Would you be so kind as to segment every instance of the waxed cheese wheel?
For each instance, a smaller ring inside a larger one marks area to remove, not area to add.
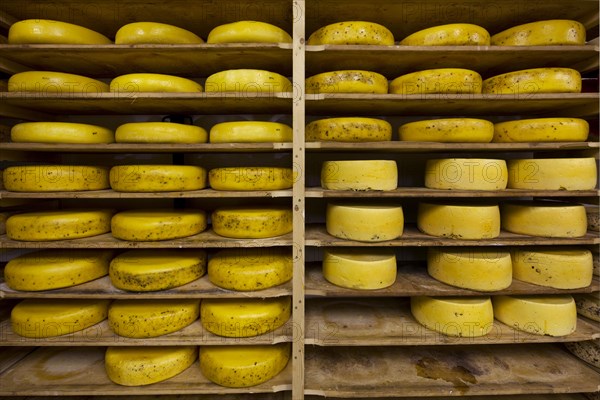
[[[389,141],[392,139],[392,129],[390,123],[382,119],[357,117],[340,117],[338,118],[329,118],[316,120],[306,125],[305,131],[306,141],[362,142]]]
[[[133,241],[156,241],[181,238],[197,234],[205,230],[207,226],[207,220],[205,212],[201,210],[152,210],[133,210],[118,212],[112,219],[111,224],[113,236],[118,239]]]
[[[6,190],[17,192],[57,192],[61,191],[72,192],[79,191],[100,190],[109,188],[109,179],[108,168],[96,166],[72,165],[32,165],[30,166],[15,166],[4,169],[3,174],[3,182]]]
[[[398,182],[398,168],[396,162],[392,160],[342,160],[338,161],[327,161],[323,163],[321,171],[321,185],[324,189],[337,190],[353,190],[357,191],[378,190],[387,191],[396,189]]]
[[[490,45],[490,35],[488,31],[478,25],[461,23],[441,25],[428,28],[413,33],[400,41],[400,45],[415,46],[463,46],[467,45],[486,46]]]
[[[510,232],[520,234],[543,237],[560,237],[565,238],[580,237],[585,235],[587,230],[587,219],[584,205],[567,203],[553,202],[512,202],[502,204],[502,228]]]
[[[517,248],[512,250],[513,268],[513,275],[516,279],[542,286],[551,287],[559,289],[574,289],[588,287],[592,281],[593,264],[591,251],[584,249],[565,247],[555,249]]]
[[[476,94],[481,93],[482,87],[482,79],[479,73],[471,70],[458,68],[441,68],[437,69],[431,69],[414,72],[400,76],[390,82],[389,92],[393,94],[411,95],[422,94]]]
[[[232,238],[245,238],[249,239],[258,238],[267,238],[279,236],[292,232],[292,211],[286,207],[254,207],[250,208],[240,207],[223,207],[216,210],[212,214],[212,225],[214,232],[221,236]]]
[[[508,161],[508,187],[515,189],[556,190],[591,190],[595,188],[597,183],[598,177],[596,161],[593,157],[588,157],[584,158],[546,158],[524,159],[513,159]]]
[[[396,239],[402,235],[404,227],[404,217],[402,207],[397,205],[383,205],[330,203],[327,205],[326,218],[326,229],[329,234],[335,237],[342,239],[370,242],[378,242]]]
[[[376,23],[364,21],[342,21],[319,28],[308,37],[307,45],[394,45],[394,37],[391,31],[384,26]]]
[[[386,77],[378,73],[364,70],[341,70],[337,71],[325,72],[307,78],[305,82],[305,86],[307,94],[332,93],[360,93],[383,94],[388,93],[388,81]]]
[[[482,190],[486,190],[490,191],[506,189],[508,181],[508,173],[506,161],[497,159],[463,158],[446,158],[444,159],[435,159],[427,161],[425,169],[425,187],[435,189]]]
[[[395,283],[397,274],[396,258],[394,252],[387,249],[325,249],[323,257],[323,275],[326,280],[338,286],[352,289],[365,290],[373,290],[388,287]]]
[[[282,29],[274,25],[264,22],[244,20],[220,25],[212,29],[208,35],[206,43],[291,43],[292,39],[290,35]]]
[[[433,236],[473,240],[497,238],[500,233],[500,211],[498,205],[494,204],[473,204],[463,203],[451,204],[429,203],[423,202],[419,204],[417,219],[417,226],[422,232]]]
[[[121,165],[112,167],[110,171],[110,185],[113,190],[121,192],[158,192],[199,190],[205,188],[207,183],[207,173],[205,169],[199,166],[185,165]]]

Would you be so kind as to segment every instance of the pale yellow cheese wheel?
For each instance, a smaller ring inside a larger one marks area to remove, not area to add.
[[[428,28],[415,32],[400,41],[400,45],[415,46],[462,46],[467,45],[486,46],[490,45],[490,35],[487,30],[477,25],[462,23],[441,25]]]
[[[376,190],[387,191],[396,189],[398,184],[398,170],[396,162],[392,160],[342,160],[338,161],[327,161],[323,163],[321,171],[321,185],[324,189],[337,190],[350,190],[361,191]]]
[[[73,165],[32,165],[30,166],[15,166],[4,169],[3,174],[3,182],[6,190],[17,192],[58,192],[63,191],[70,192],[81,191],[100,190],[109,188],[108,175],[108,168],[97,166]]]
[[[185,165],[139,165],[121,165],[112,167],[110,171],[110,185],[113,190],[120,192],[159,192],[199,190],[205,188],[207,183],[207,173],[205,169],[199,166]]]
[[[551,118],[524,119],[494,123],[494,131],[493,142],[579,142],[587,140],[589,133],[589,123],[585,120],[578,118],[562,118],[557,117]]]
[[[130,210],[117,213],[111,220],[112,233],[115,238],[131,241],[156,241],[180,238],[194,235],[199,233],[206,229],[207,225],[207,220],[205,212],[201,210],[163,210]]]
[[[244,238],[248,239],[265,238],[270,238],[286,234],[292,232],[292,211],[287,207],[254,207],[250,208],[240,207],[224,207],[216,210],[212,213],[212,226],[215,233],[221,236],[232,238]]]
[[[524,159],[514,159],[508,161],[508,187],[514,189],[553,190],[591,190],[596,187],[598,179],[597,167],[595,158],[591,157],[585,158],[546,158]]]
[[[341,70],[337,71],[325,72],[307,78],[305,81],[305,86],[307,94],[332,93],[359,93],[382,94],[388,93],[388,81],[386,77],[378,73],[364,70]]]
[[[542,237],[560,237],[565,238],[580,237],[585,235],[587,230],[587,221],[585,207],[577,204],[553,202],[514,202],[502,204],[502,228],[507,231],[514,233]]]
[[[555,249],[521,248],[516,248],[512,250],[513,268],[513,276],[517,279],[538,285],[562,289],[574,289],[586,287],[590,285],[592,281],[592,254],[590,250],[577,248],[562,247]]]
[[[443,119],[424,120],[411,122],[404,124],[399,127],[399,140],[404,141],[459,143],[487,143],[491,141],[494,133],[494,126],[490,121],[472,118],[441,118]]]
[[[27,71],[14,74],[8,79],[8,92],[35,92],[47,94],[68,96],[74,94],[95,94],[109,91],[109,85],[101,81],[83,76],[74,74],[50,71]]]
[[[463,204],[448,204],[426,203],[423,202],[419,204],[417,220],[418,227],[422,232],[433,236],[473,240],[497,238],[500,233],[500,213],[498,205],[491,205],[487,204],[483,205],[461,203]]]
[[[335,285],[347,288],[361,290],[368,290],[381,289],[395,284],[397,273],[396,257],[393,251],[386,249],[353,249],[339,248],[337,249],[325,249],[323,256],[323,261],[322,266],[324,278]]]
[[[426,164],[425,179],[425,187],[429,188],[438,189],[485,190],[490,191],[506,189],[508,181],[508,173],[506,161],[497,159],[463,158],[448,158],[444,159],[438,159],[428,160]]]
[[[288,189],[292,187],[294,180],[294,174],[292,168],[278,167],[259,167],[233,167],[215,168],[210,170],[208,175],[210,187],[216,190],[247,191],[270,190],[279,190]]]
[[[483,82],[483,88],[482,92],[485,94],[529,94],[552,93],[577,93],[581,92],[582,85],[581,76],[577,70],[569,68],[534,68],[501,74],[487,79]]]
[[[586,30],[583,24],[573,20],[559,19],[538,21],[515,26],[495,34],[491,37],[491,44],[499,46],[518,46],[571,45],[584,45],[586,40]]]
[[[327,204],[326,219],[326,229],[329,234],[337,238],[368,242],[381,242],[395,239],[399,237],[403,234],[404,224],[404,217],[402,207],[398,205],[383,205],[332,203]]]
[[[441,68],[418,71],[400,76],[391,81],[389,89],[389,93],[406,95],[429,94],[476,94],[481,93],[482,83],[482,79],[479,73],[471,70],[458,68]]]

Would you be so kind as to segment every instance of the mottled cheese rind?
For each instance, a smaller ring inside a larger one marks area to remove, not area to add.
[[[566,203],[542,202],[515,202],[502,204],[502,229],[514,233],[542,237],[559,237],[566,238],[581,237],[585,235],[587,231],[587,219],[584,205]]]
[[[254,207],[250,208],[240,207],[225,207],[215,210],[212,214],[212,227],[215,233],[221,236],[232,238],[244,238],[248,239],[269,238],[283,235],[292,232],[292,211],[286,207]]]
[[[585,120],[578,118],[562,118],[557,117],[551,118],[524,119],[500,122],[494,124],[493,142],[503,143],[518,142],[582,142],[587,140],[589,133],[589,123]]]
[[[457,68],[441,68],[418,71],[400,76],[391,81],[388,93],[395,94],[409,95],[426,94],[476,94],[481,93],[482,87],[482,79],[480,74],[472,70]]]
[[[567,45],[585,45],[586,37],[586,30],[583,24],[573,20],[568,20],[557,19],[553,20],[537,21],[512,27],[491,36],[491,44],[498,46],[524,46]]]
[[[388,81],[386,77],[378,73],[364,70],[341,70],[337,71],[325,72],[307,78],[305,82],[305,86],[307,94],[332,93],[359,93],[382,94],[388,93]]]
[[[32,165],[28,166],[15,166],[4,169],[3,174],[3,183],[6,190],[17,192],[35,192],[84,191],[108,189],[110,186],[108,168],[97,166],[69,165]]]
[[[445,118],[439,119],[416,121],[407,123],[399,126],[399,141],[435,142],[452,143],[487,143],[491,141],[494,133],[494,124],[486,120],[471,118]]]
[[[307,45],[394,45],[394,37],[391,31],[384,26],[376,23],[364,21],[342,21],[319,28],[308,37]]]
[[[120,125],[116,130],[115,135],[116,142],[121,143],[163,143],[182,144],[205,143],[208,139],[208,134],[205,129],[197,126],[168,122],[135,122]]]
[[[399,45],[414,46],[465,46],[469,45],[480,46],[486,46],[490,45],[490,35],[488,31],[482,27],[474,24],[457,23],[453,24],[440,25],[428,28],[415,32],[400,41]]]
[[[500,211],[498,205],[494,204],[449,204],[427,203],[421,202],[418,207],[417,224],[418,228],[424,233],[434,236],[473,240],[497,238],[500,233]]]
[[[110,185],[113,190],[121,192],[158,192],[199,190],[205,188],[207,184],[207,172],[203,167],[188,165],[139,165],[122,165],[112,167],[110,171]]]
[[[383,205],[332,203],[327,204],[326,219],[326,229],[329,234],[335,237],[342,239],[370,242],[379,242],[396,239],[403,234],[404,226],[404,214],[401,206],[397,205]]]
[[[292,187],[294,180],[294,173],[292,168],[276,167],[225,167],[211,169],[208,175],[210,187],[216,190],[249,191],[258,190],[279,190],[288,189]]]
[[[340,117],[315,120],[308,124],[305,129],[306,142],[319,141],[358,142],[392,141],[392,128],[389,122],[381,119],[357,117]]]
[[[14,125],[11,129],[11,141],[23,143],[59,143],[82,144],[107,143],[111,143],[115,141],[115,135],[112,130],[99,126],[87,124],[60,122],[27,122]]]
[[[483,83],[483,94],[529,94],[552,93],[580,93],[582,86],[581,75],[577,70],[566,68],[535,68],[511,72],[499,75],[486,79]]]
[[[131,210],[120,212],[114,215],[111,222],[112,234],[115,238],[131,241],[156,241],[181,238],[197,234],[205,230],[207,226],[207,220],[206,213],[201,210]]]

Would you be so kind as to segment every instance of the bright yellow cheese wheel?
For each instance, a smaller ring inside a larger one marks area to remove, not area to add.
[[[29,122],[17,124],[11,128],[11,141],[25,143],[61,143],[86,144],[111,143],[115,141],[115,137],[114,132],[106,128],[94,125],[76,123],[60,122]]]
[[[231,92],[254,93],[260,92],[273,94],[283,92],[292,92],[292,84],[287,78],[280,74],[270,71],[255,69],[232,69],[215,73],[206,78],[205,87],[206,92]]]
[[[205,250],[191,249],[143,249],[141,250],[130,250],[115,257],[110,263],[109,273],[112,285],[119,289],[142,292],[164,290],[184,285],[201,277],[206,271],[207,256]]]
[[[417,223],[419,229],[424,233],[434,236],[473,240],[497,238],[500,233],[500,211],[498,205],[456,204],[419,203]]]
[[[577,322],[577,315],[575,301],[571,295],[540,295],[536,296],[495,296],[493,299],[494,314],[497,320],[518,330],[538,335],[559,336],[565,336],[575,331]]]
[[[254,386],[266,382],[280,373],[286,366],[290,357],[291,347],[289,343],[281,343],[272,345],[262,345],[220,346],[205,346],[200,348],[200,368],[203,375],[212,382],[225,387],[239,388]]]
[[[108,347],[105,354],[105,369],[110,380],[120,385],[127,386],[138,386],[161,382],[179,374],[193,364],[197,357],[197,346],[142,346],[138,347],[126,346],[122,347]]]
[[[292,232],[292,211],[287,207],[254,207],[250,208],[242,207],[224,207],[216,210],[212,213],[212,227],[215,233],[221,236],[232,238],[245,238],[249,239],[260,238],[270,238],[286,234]]]
[[[44,338],[64,335],[83,330],[106,319],[110,300],[84,299],[26,299],[17,304],[11,312],[11,325],[14,332],[21,336],[31,338]]]
[[[65,94],[65,95],[109,92],[109,85],[98,80],[79,75],[50,71],[28,71],[15,74],[10,77],[8,81],[8,92],[38,92],[48,94]]]
[[[293,132],[290,126],[282,123],[257,121],[236,121],[234,122],[226,122],[217,124],[212,127],[210,131],[210,143],[251,143],[274,142],[292,142]]]
[[[252,337],[273,331],[287,322],[291,314],[291,297],[261,299],[257,298],[239,299],[204,299],[201,304],[201,321],[204,328],[208,331],[217,335],[227,337]]]
[[[41,291],[69,287],[90,281],[105,276],[108,272],[110,261],[114,254],[112,250],[90,250],[71,249],[67,250],[44,250],[19,256],[9,261],[4,269],[4,279],[7,285],[14,290],[29,291]]]
[[[327,205],[326,218],[326,229],[329,234],[337,238],[360,241],[371,242],[379,242],[396,239],[402,235],[404,226],[404,217],[402,207],[398,205],[341,204],[330,203]]]
[[[6,168],[3,172],[3,182],[6,190],[17,192],[55,192],[64,191],[71,192],[78,191],[99,190],[109,188],[108,175],[108,168],[104,167],[73,165],[32,165],[30,166],[18,166]]]
[[[191,125],[168,122],[138,122],[136,123],[127,123],[119,126],[115,133],[115,140],[119,143],[177,143],[181,144],[204,143],[208,141],[208,134],[205,129],[197,126]]]
[[[399,140],[404,141],[434,142],[455,143],[487,143],[491,141],[494,133],[494,126],[490,121],[472,118],[446,118],[442,119],[425,120],[406,123],[399,127]]]
[[[516,248],[512,250],[513,268],[513,276],[517,279],[538,285],[562,289],[574,289],[586,287],[590,285],[592,280],[592,252],[586,249],[574,248],[542,249],[532,248]]]
[[[358,142],[365,142],[388,141],[392,140],[392,129],[390,123],[381,119],[357,117],[340,117],[315,120],[307,125],[305,129],[305,137],[307,142],[316,141]]]
[[[591,190],[595,188],[597,183],[597,171],[596,160],[592,157],[587,158],[558,158],[514,159],[508,161],[508,187],[515,189],[556,190]]]
[[[114,215],[111,222],[111,228],[113,236],[119,239],[133,241],[156,241],[181,238],[197,234],[205,230],[207,226],[207,220],[205,212],[201,210],[168,210],[153,209],[149,210],[132,210],[120,212]]]
[[[580,93],[582,86],[581,77],[580,73],[576,70],[568,68],[534,68],[506,73],[486,79],[483,83],[483,94],[529,94],[552,93]]]
[[[110,223],[113,211],[100,209],[95,210],[89,209],[72,209],[70,210],[50,211],[30,212],[14,215],[8,218],[6,225],[7,236],[11,239],[26,241],[47,241],[83,238],[110,232]]]
[[[324,278],[331,283],[338,286],[352,289],[365,290],[369,290],[380,289],[391,286],[395,283],[397,272],[397,267],[395,254],[392,250],[386,249],[349,249],[339,248],[337,249],[328,249],[324,250],[322,267]]]
[[[491,41],[491,45],[506,46],[527,46],[560,45],[584,45],[586,40],[586,29],[581,23],[571,20],[556,19],[554,20],[549,20],[533,22],[516,26],[500,32],[492,36]]]
[[[468,45],[486,46],[490,45],[490,35],[487,30],[477,25],[462,23],[457,23],[431,27],[416,32],[408,36],[401,41],[399,45],[416,46],[440,46],[455,45],[453,46]]]
[[[458,68],[441,68],[439,69],[432,69],[415,72],[399,76],[390,83],[390,93],[407,95],[416,94],[476,94],[481,93],[482,83],[482,77],[476,72],[471,70]]]
[[[108,315],[109,326],[117,335],[132,338],[150,338],[164,335],[181,330],[198,319],[200,311],[200,300],[196,299],[138,299],[134,300],[116,300],[109,306]]]
[[[294,180],[294,175],[291,168],[277,167],[227,167],[225,168],[214,168],[209,171],[209,179],[210,187],[216,190],[248,191],[261,190],[277,190],[288,189],[292,187]]]
[[[600,292],[596,292],[589,294],[580,294],[575,296],[575,300],[576,304],[577,312],[585,317],[595,321],[600,322]]]
[[[274,25],[268,23],[256,21],[239,21],[218,26],[212,29],[209,34],[206,43],[292,43],[292,37],[282,29]]]
[[[359,70],[340,70],[338,71],[326,72],[311,76],[305,80],[305,86],[307,94],[332,93],[365,93],[386,94],[388,91],[388,81],[386,77],[378,73],[369,71]]]
[[[427,328],[448,336],[463,337],[479,337],[487,335],[493,328],[494,314],[492,304],[490,297],[438,297],[416,296],[411,298],[411,311],[413,316],[419,323]]]
[[[394,45],[394,37],[391,31],[384,26],[376,23],[365,21],[346,21],[339,22],[325,26],[312,33],[308,38],[307,45]]]
[[[398,183],[398,169],[395,161],[391,160],[354,160],[342,161],[325,161],[322,166],[321,173],[321,185],[324,189],[337,190],[354,190],[358,191],[373,190],[380,190],[384,191],[397,189]]]
[[[179,165],[122,165],[120,166],[114,166],[110,171],[110,185],[113,190],[121,192],[159,192],[200,190],[206,187],[207,179],[207,172],[203,167],[187,165],[183,166]]]
[[[45,19],[28,19],[12,23],[8,33],[8,44],[70,44],[97,45],[110,44],[113,42],[105,36],[99,33],[84,27],[64,22]]]
[[[189,31],[172,25],[154,22],[135,22],[122,26],[116,33],[115,40],[115,44],[199,44],[204,42],[200,37]]]
[[[490,191],[507,189],[508,175],[506,160],[490,159],[462,158],[451,158],[449,159],[440,159],[428,160],[426,164],[425,179],[425,187],[437,189],[489,190]]]
[[[221,250],[212,256],[208,263],[208,277],[212,283],[222,288],[239,291],[252,291],[265,289],[285,283],[292,278],[293,270],[293,260],[291,252],[285,249],[275,248],[247,248],[243,249],[231,249]]]
[[[581,205],[576,204],[545,202],[528,202],[518,203],[505,203],[502,207],[502,228],[507,231],[514,233],[542,237],[559,237],[568,238],[585,236],[587,229],[587,221],[585,207]]]
[[[464,247],[465,248],[429,248],[427,258],[427,270],[430,276],[441,282],[457,287],[467,289],[487,292],[503,290],[509,287],[512,282],[512,273],[513,269],[510,252],[500,249]]]
[[[494,131],[493,142],[573,142],[586,141],[589,133],[589,123],[585,120],[577,118],[541,118],[537,119],[526,119],[501,122],[494,124]]]
[[[600,339],[593,340],[589,340],[577,342],[571,342],[565,343],[566,348],[577,357],[595,367],[600,369]]]
[[[202,85],[192,80],[175,76],[162,74],[142,73],[136,73],[118,76],[110,82],[110,92],[134,93],[147,92],[193,92],[195,93],[203,91]]]

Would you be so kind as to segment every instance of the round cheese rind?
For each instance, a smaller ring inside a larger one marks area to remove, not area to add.
[[[555,19],[555,20],[538,21],[520,25],[507,29],[496,34],[491,37],[491,44],[498,46],[524,46],[565,45],[585,45],[586,37],[586,30],[583,24],[572,20]]]
[[[577,118],[540,118],[536,119],[527,119],[499,122],[494,124],[494,129],[493,142],[503,143],[518,142],[582,142],[587,140],[589,133],[589,123],[585,120]]]
[[[473,240],[497,238],[500,233],[500,211],[498,205],[454,204],[448,204],[424,203],[419,204],[417,220],[417,226],[422,232],[433,236]]]
[[[513,159],[508,161],[508,188],[517,189],[550,190],[591,190],[595,188],[597,183],[598,177],[596,161],[592,156],[588,158],[555,158]]]
[[[268,93],[272,94],[286,92],[292,92],[292,84],[287,78],[280,74],[270,71],[254,69],[232,69],[215,73],[206,78],[205,87],[206,92],[230,92],[253,93]]]
[[[576,342],[569,342],[565,343],[565,345],[569,351],[582,360],[597,368],[600,368],[600,339],[594,339],[596,340],[591,340]]]
[[[402,207],[395,205],[342,204],[332,203],[327,204],[326,219],[326,229],[329,234],[340,239],[344,239],[368,242],[378,242],[396,239],[402,235],[404,227],[404,217]]]
[[[205,188],[207,183],[207,173],[205,169],[199,166],[185,165],[121,165],[112,167],[110,171],[110,185],[113,190],[120,192],[158,192],[199,190]]]
[[[97,166],[67,165],[31,165],[29,166],[15,166],[4,169],[3,174],[3,182],[6,190],[16,192],[58,192],[62,191],[71,192],[80,191],[101,190],[109,188],[109,179],[108,168]]]
[[[482,83],[482,79],[479,73],[471,70],[458,68],[442,68],[438,69],[429,69],[411,73],[400,76],[391,81],[389,89],[389,93],[406,95],[427,94],[476,94],[481,93]]]
[[[360,93],[383,94],[388,93],[388,81],[386,77],[378,73],[369,71],[359,70],[340,70],[338,71],[324,72],[307,78],[305,82],[306,91],[308,94],[331,93]]]
[[[502,204],[502,228],[507,231],[514,233],[542,237],[559,237],[566,238],[581,237],[585,235],[587,231],[587,220],[585,208],[583,205],[565,203],[541,202],[515,202]]]
[[[111,221],[112,233],[115,238],[130,241],[156,241],[181,238],[197,234],[205,230],[207,226],[207,218],[205,212],[201,210],[130,210],[116,213]]]
[[[60,21],[44,19],[29,19],[16,22],[10,26],[8,34],[8,44],[64,44],[87,45],[101,45],[110,44],[113,42],[105,36],[88,28]]]
[[[119,143],[177,143],[185,144],[202,143],[206,143],[208,139],[208,133],[202,128],[197,126],[191,125],[168,122],[137,122],[123,124],[118,127],[115,133],[115,140]]]
[[[392,285],[396,282],[397,271],[396,258],[394,252],[386,249],[344,249],[325,249],[323,257],[323,275],[326,280],[335,285],[346,288],[362,290],[370,290],[381,289]]]
[[[90,144],[111,143],[115,141],[115,134],[110,130],[106,128],[94,125],[87,124],[60,122],[27,122],[14,125],[11,129],[11,141],[22,143],[60,143],[83,144]]]
[[[292,168],[276,167],[226,167],[224,168],[215,168],[210,170],[208,175],[211,188],[217,190],[246,191],[271,190],[279,190],[288,189],[292,187],[294,180],[294,174]]]
[[[147,73],[136,73],[118,76],[110,82],[110,92],[130,93],[153,92],[161,93],[170,92],[181,92],[186,93],[191,92],[195,93],[203,91],[202,85],[192,80],[171,75]]]
[[[472,118],[443,118],[445,119],[424,120],[411,122],[401,125],[399,131],[399,141],[437,142],[450,143],[489,143],[492,139],[494,130],[494,126],[490,121]]]
[[[425,179],[425,187],[435,189],[479,190],[486,190],[490,191],[506,189],[508,181],[508,173],[506,160],[490,159],[464,158],[450,158],[448,159],[438,159],[428,160],[426,164]]]
[[[354,190],[358,191],[371,190],[381,190],[383,191],[396,189],[398,184],[398,169],[395,161],[391,160],[352,160],[350,161],[328,161],[324,162],[321,170],[321,185],[324,189],[335,190]]]
[[[577,309],[577,312],[587,318],[591,319],[595,321],[600,322],[600,292],[596,292],[591,294],[579,294],[575,296],[575,300]]]
[[[499,75],[486,79],[483,83],[483,88],[482,92],[485,94],[529,94],[552,93],[580,93],[582,88],[581,75],[577,70],[568,68],[535,68],[511,72]]]
[[[115,44],[200,44],[205,42],[200,37],[189,31],[172,25],[154,22],[135,22],[124,25],[116,32],[115,39]]]
[[[364,21],[342,21],[319,28],[308,37],[307,45],[394,45],[394,37],[391,31],[384,26],[376,23]]]
[[[478,25],[461,23],[456,23],[431,27],[416,32],[408,36],[400,41],[400,45],[415,46],[446,46],[450,45],[457,46],[471,45],[482,46],[486,46],[490,45],[490,35],[488,31]]]
[[[392,128],[389,122],[381,119],[356,117],[340,117],[315,120],[308,124],[305,129],[306,142],[317,141],[359,142],[392,141]]]
[[[268,23],[256,21],[238,21],[236,22],[220,25],[212,29],[208,35],[206,43],[292,43],[292,37],[282,29],[274,25]]]
[[[8,92],[35,92],[49,94],[58,94],[62,95],[83,94],[109,92],[109,85],[98,80],[79,75],[74,74],[50,71],[27,71],[14,74],[8,79]]]
[[[259,121],[237,121],[233,122],[225,122],[214,125],[210,131],[210,143],[253,143],[276,142],[292,142],[293,134],[291,127],[283,123]]]
[[[248,239],[269,238],[283,235],[292,232],[292,211],[286,207],[255,207],[251,208],[239,207],[225,207],[215,210],[212,214],[212,227],[215,233],[221,236],[232,238],[244,238]]]

